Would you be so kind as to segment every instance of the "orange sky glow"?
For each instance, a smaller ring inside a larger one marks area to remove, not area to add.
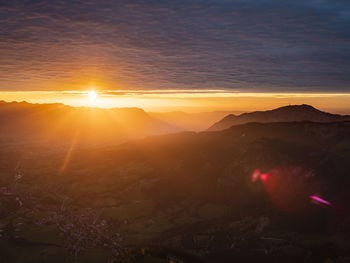
[[[243,111],[264,110],[291,104],[310,104],[322,110],[339,113],[350,113],[350,93],[262,93],[233,92],[226,90],[126,90],[112,91],[96,89],[96,98],[92,99],[89,93],[94,88],[90,88],[85,91],[0,91],[0,100],[9,101],[26,101],[32,103],[61,103],[73,106],[82,106],[108,108],[137,107],[141,108],[147,111],[183,111],[190,112],[219,111],[224,110]]]

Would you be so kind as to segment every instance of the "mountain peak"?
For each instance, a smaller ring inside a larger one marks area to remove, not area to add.
[[[259,111],[247,113],[242,114],[237,116],[233,115],[228,115],[208,129],[209,131],[222,130],[230,128],[231,126],[243,124],[251,122],[265,123],[274,122],[291,122],[302,121],[325,122],[332,122],[339,121],[350,120],[350,116],[343,116],[329,113],[321,111],[308,104],[302,104],[300,105],[289,105],[266,111]]]
[[[274,109],[275,110],[285,110],[283,109],[292,110],[314,110],[319,111],[319,110],[310,105],[306,104],[302,104],[300,105],[290,105],[284,106]]]

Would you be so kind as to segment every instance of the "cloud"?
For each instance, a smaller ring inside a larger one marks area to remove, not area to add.
[[[345,1],[331,1],[323,0],[282,2],[273,0],[254,1],[250,0],[232,1],[108,1],[42,1],[9,1],[0,7],[1,36],[0,45],[0,89],[54,89],[85,88],[81,85],[90,81],[103,85],[108,89],[229,89],[245,91],[293,91],[350,91],[350,34],[348,30],[350,23],[350,5]]]

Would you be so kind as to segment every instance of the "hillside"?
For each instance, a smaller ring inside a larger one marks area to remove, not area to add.
[[[334,114],[323,112],[309,105],[302,104],[304,105],[292,105],[286,106],[271,110],[265,111],[259,111],[248,113],[244,113],[237,116],[232,114],[228,115],[221,120],[211,126],[207,131],[212,131],[223,130],[229,128],[234,125],[238,125],[251,122],[267,123],[270,122],[289,122],[302,121],[325,122],[333,122],[350,120],[350,116]]]
[[[115,249],[127,249],[118,262],[169,262],[169,257],[174,262],[316,262],[346,262],[350,257],[349,190],[350,122],[320,123],[306,121],[287,123],[252,123],[236,126],[221,132],[190,132],[150,137],[125,143],[121,145],[57,151],[52,151],[51,147],[1,147],[0,156],[1,192],[1,252],[11,262],[61,262],[74,252],[78,244],[78,262],[105,262]],[[332,207],[318,204],[309,199],[313,194],[332,202]],[[69,230],[71,223],[79,233],[91,232],[92,238]],[[266,175],[257,180],[254,176],[257,170]],[[104,234],[105,246],[101,242],[100,232]],[[78,243],[81,238],[90,244],[85,245]],[[110,247],[110,240],[117,243],[117,247]],[[62,170],[68,153],[69,161]]]
[[[74,139],[78,144],[82,144],[119,143],[131,139],[140,138],[146,136],[161,134],[178,131],[179,130],[164,122],[152,118],[140,108],[120,108],[108,109],[76,107],[67,106],[62,104],[32,104],[24,102],[19,103],[15,102],[10,103],[0,102],[0,142],[12,143],[31,142],[50,142],[71,143]]]

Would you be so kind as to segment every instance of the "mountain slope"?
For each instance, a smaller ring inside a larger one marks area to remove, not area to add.
[[[105,109],[82,107],[73,107],[60,104],[32,104],[24,102],[19,103],[15,102],[10,103],[0,102],[0,141],[6,142],[37,141],[51,141],[69,142],[74,139],[83,144],[108,143],[119,143],[129,139],[178,131],[177,129],[166,123],[152,118],[140,108],[123,108]]]
[[[273,110],[263,111],[258,111],[249,113],[245,113],[237,116],[232,114],[228,115],[224,118],[210,127],[207,131],[214,131],[223,130],[229,128],[234,125],[237,125],[252,122],[266,123],[271,122],[289,122],[302,121],[325,122],[333,122],[350,120],[350,116],[346,116],[324,112],[317,109],[309,105],[302,104],[304,105],[291,105],[278,108]]]
[[[196,251],[196,255],[202,255],[204,261],[183,260],[174,262],[296,262],[302,262],[307,255],[307,262],[325,262],[339,256],[350,257],[350,223],[348,214],[338,211],[338,207],[348,212],[350,201],[349,189],[350,122],[317,123],[305,121],[285,123],[251,123],[234,126],[223,131],[194,133],[188,132],[149,137],[128,142],[115,146],[91,147],[53,151],[24,145],[0,148],[0,176],[1,226],[9,225],[13,222],[24,222],[15,232],[9,227],[3,229],[1,252],[11,259],[23,254],[35,245],[41,244],[36,253],[31,253],[32,262],[55,262],[51,260],[40,260],[43,254],[53,245],[62,247],[66,244],[54,230],[59,231],[54,223],[45,221],[54,214],[64,214],[68,224],[90,211],[109,226],[108,233],[119,233],[128,247],[141,248],[135,255],[143,257],[146,250],[143,245],[159,245],[163,249],[170,248],[189,252]],[[310,201],[310,195],[316,195],[332,203],[334,207],[317,205]],[[258,169],[269,178],[255,180],[252,174]],[[16,195],[8,195],[8,189],[24,198],[22,206],[17,205]],[[17,171],[21,163],[22,179],[13,180],[13,170]],[[64,261],[64,251],[55,251],[51,255]],[[21,258],[7,262],[25,262]],[[69,155],[69,163],[61,168]],[[140,262],[169,262],[149,260]],[[35,224],[39,221],[48,223],[42,225]],[[109,251],[102,250],[103,256]],[[91,217],[94,223],[97,217]],[[83,229],[77,224],[78,230]]]

